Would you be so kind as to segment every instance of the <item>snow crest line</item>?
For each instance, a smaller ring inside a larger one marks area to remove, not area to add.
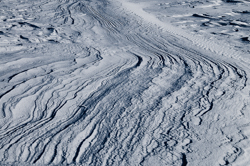
[[[166,31],[178,36],[178,37],[182,37],[179,39],[181,40],[185,39],[192,42],[193,44],[206,50],[208,50],[219,55],[220,55],[233,58],[243,60],[241,61],[250,63],[250,60],[244,56],[243,55],[242,53],[231,48],[230,47],[230,46],[225,44],[220,41],[216,41],[214,38],[212,41],[205,38],[192,35],[185,32],[181,29],[177,27],[172,26],[171,24],[167,22],[163,22],[160,20],[155,16],[143,10],[151,3],[139,2],[137,2],[137,3],[126,0],[122,0],[120,1],[119,1],[125,9],[133,13],[142,18],[145,22],[150,23],[156,25],[161,28],[162,28],[163,31]]]

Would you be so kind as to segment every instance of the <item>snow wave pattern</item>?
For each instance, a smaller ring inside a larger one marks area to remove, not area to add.
[[[184,166],[189,164],[198,165],[202,162],[208,165],[233,163],[242,153],[243,149],[236,144],[247,138],[238,128],[231,132],[233,139],[228,138],[226,127],[232,121],[230,111],[235,110],[236,106],[232,106],[229,102],[236,102],[241,111],[246,107],[246,101],[239,97],[239,92],[245,90],[247,78],[244,70],[233,64],[217,58],[213,58],[181,44],[178,37],[172,34],[163,32],[120,8],[110,2],[71,0],[43,1],[25,1],[2,1],[4,10],[0,11],[7,17],[2,19],[1,31],[0,35],[2,39],[1,46],[0,85],[1,89],[0,96],[0,163],[18,165],[128,165],[177,165]],[[229,115],[223,115],[223,111],[228,111]]]

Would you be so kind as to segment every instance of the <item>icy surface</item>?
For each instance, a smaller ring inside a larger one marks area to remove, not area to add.
[[[246,0],[203,0],[195,1],[173,0],[157,0],[153,1],[139,0],[0,0],[0,143],[0,165],[74,165],[99,166],[104,165],[121,166],[220,166],[225,165],[248,166],[250,162],[250,89],[249,85],[250,41],[249,31],[250,25],[250,2]]]

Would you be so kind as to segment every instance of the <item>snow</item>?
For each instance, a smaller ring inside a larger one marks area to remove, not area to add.
[[[131,166],[135,165],[214,166],[230,165],[237,166],[249,166],[250,143],[249,108],[250,104],[249,63],[249,24],[249,0],[237,1],[205,0],[194,1],[170,0],[167,3],[163,0],[109,0],[105,1],[93,0],[89,1],[75,0],[2,0],[0,8],[0,165],[126,165]]]

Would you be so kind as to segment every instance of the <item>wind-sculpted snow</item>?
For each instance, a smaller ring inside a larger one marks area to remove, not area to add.
[[[248,165],[250,152],[249,139],[249,91],[248,76],[249,68],[242,61],[229,59],[194,46],[187,38],[161,29],[128,10],[118,1],[94,1],[74,0],[35,1],[1,0],[0,33],[0,89],[0,165],[149,165],[174,165],[178,166],[213,165]]]

